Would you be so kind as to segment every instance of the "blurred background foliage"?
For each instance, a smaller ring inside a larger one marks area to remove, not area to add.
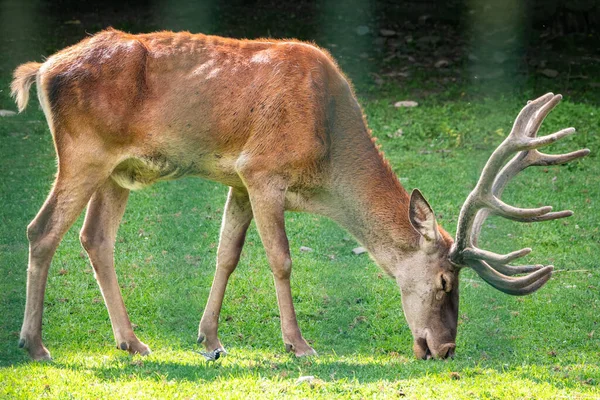
[[[8,77],[15,66],[25,61],[38,60],[109,26],[134,33],[158,30],[183,30],[240,38],[272,37],[277,38],[296,38],[314,42],[332,53],[363,95],[374,89],[378,94],[387,87],[409,87],[416,81],[420,87],[413,95],[447,92],[449,98],[459,96],[462,92],[501,95],[527,88],[536,93],[549,84],[561,88],[564,95],[577,94],[577,100],[598,103],[600,52],[600,0],[459,0],[442,1],[424,0],[386,1],[382,0],[314,1],[235,0],[231,1],[145,0],[128,1],[24,0],[0,0],[0,49],[7,61],[0,63],[0,75]],[[7,96],[1,96],[2,107],[9,107]]]

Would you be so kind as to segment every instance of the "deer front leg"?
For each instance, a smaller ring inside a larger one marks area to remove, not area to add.
[[[225,208],[221,227],[217,259],[217,265],[215,275],[208,300],[199,326],[198,343],[203,343],[207,352],[204,356],[210,359],[216,359],[226,352],[218,338],[218,322],[224,296],[229,277],[237,266],[244,243],[247,229],[252,219],[252,211],[247,192],[242,190],[230,188]]]
[[[117,231],[124,213],[129,191],[117,185],[112,179],[108,179],[94,194],[89,203],[83,227],[80,236],[81,242],[89,256],[109,314],[115,339],[119,349],[128,351],[132,354],[150,355],[149,347],[137,339],[133,331],[120,291],[114,266],[114,247]]]
[[[273,273],[280,314],[281,328],[284,343],[287,351],[293,352],[298,357],[303,356],[316,355],[315,351],[311,348],[302,336],[297,321],[292,298],[290,283],[292,264],[289,249],[289,245],[285,230],[284,216],[285,190],[285,184],[276,179],[272,180],[265,177],[247,182],[254,218]]]

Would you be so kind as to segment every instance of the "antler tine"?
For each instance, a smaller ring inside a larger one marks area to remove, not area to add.
[[[590,153],[590,149],[583,149],[564,154],[544,154],[533,148],[533,150],[525,151],[520,152],[511,159],[497,176],[492,189],[492,193],[496,198],[500,198],[508,182],[521,171],[530,166],[546,166],[563,164],[579,158],[585,157]],[[481,228],[489,213],[488,209],[481,209],[477,214],[474,221],[471,233],[471,241],[476,246]],[[569,210],[557,212],[550,212],[541,216],[521,219],[520,222],[539,222],[569,217],[574,213]],[[533,133],[537,133],[537,129]]]
[[[465,201],[460,213],[455,244],[451,252],[451,259],[455,264],[471,266],[484,280],[505,293],[520,295],[531,293],[544,285],[551,276],[552,266],[534,265],[511,266],[507,264],[530,253],[531,249],[527,248],[504,255],[498,254],[477,248],[477,240],[484,222],[491,213],[522,222],[534,222],[550,220],[572,216],[572,211],[549,212],[553,208],[549,206],[532,209],[523,209],[510,206],[501,201],[500,198],[508,182],[521,171],[529,166],[552,165],[562,164],[589,154],[589,149],[584,149],[561,155],[552,155],[539,152],[537,148],[550,144],[563,137],[575,133],[575,128],[568,128],[547,136],[535,138],[543,120],[560,101],[562,96],[549,93],[529,103],[520,112],[509,135],[490,157],[476,186]],[[508,157],[514,152],[518,153],[501,169]],[[509,276],[528,272],[525,277],[513,278]]]
[[[536,290],[540,287],[551,277],[553,266],[546,266],[525,276],[516,278],[504,275],[488,265],[486,262],[479,260],[471,260],[466,264],[475,270],[481,278],[495,288],[505,293],[513,295],[524,295],[529,294]]]

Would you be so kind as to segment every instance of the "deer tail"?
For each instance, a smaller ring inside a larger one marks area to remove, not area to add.
[[[29,90],[35,79],[39,70],[42,65],[41,63],[30,62],[21,65],[14,71],[12,84],[11,85],[11,95],[15,98],[19,112],[22,112],[27,106],[29,99]]]

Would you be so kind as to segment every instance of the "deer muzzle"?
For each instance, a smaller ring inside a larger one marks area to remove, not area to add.
[[[413,351],[416,358],[425,360],[432,359],[442,359],[453,358],[455,353],[456,344],[452,342],[442,344],[437,347],[429,344],[426,338],[418,338],[414,340]]]

